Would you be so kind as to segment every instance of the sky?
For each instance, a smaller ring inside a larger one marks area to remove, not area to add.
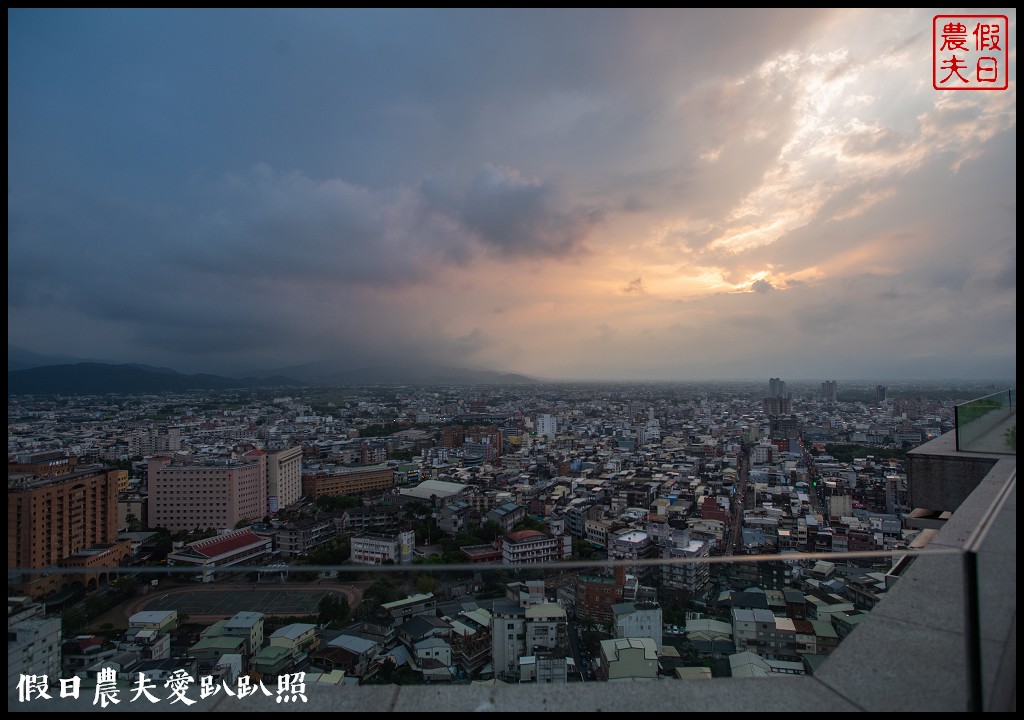
[[[166,366],[185,372],[246,373],[326,360],[345,367],[416,363],[492,369],[554,380],[681,380],[747,378],[1015,378],[1016,312],[1016,26],[1014,9],[972,10],[1009,15],[1009,88],[1001,91],[944,91],[932,87],[932,17],[952,10],[8,10],[8,344],[35,352]]]

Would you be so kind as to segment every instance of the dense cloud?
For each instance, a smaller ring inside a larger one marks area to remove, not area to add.
[[[891,376],[1015,373],[1015,91],[948,93],[930,87],[931,15],[923,11],[576,10],[211,11],[17,10],[9,13],[8,342],[39,352],[158,364],[194,371],[243,371],[325,360],[348,366],[389,362],[448,362],[557,377]]]

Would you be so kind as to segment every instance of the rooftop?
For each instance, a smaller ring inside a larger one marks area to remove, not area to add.
[[[913,451],[920,462],[910,465],[913,494],[946,502],[961,496],[926,552],[915,559],[875,607],[812,676],[736,677],[695,684],[673,680],[578,684],[567,686],[486,684],[467,686],[370,686],[340,689],[310,686],[303,711],[363,712],[371,708],[391,712],[414,712],[427,708],[440,711],[583,712],[656,711],[765,712],[917,711],[941,712],[982,707],[989,710],[1015,710],[1016,480],[1015,456],[958,451],[945,435]],[[62,699],[19,706],[9,697],[9,708],[24,711],[91,711],[91,696],[78,702]],[[190,709],[237,713],[238,702],[219,695],[201,701]],[[280,710],[273,697],[258,695],[246,699],[246,711]],[[137,710],[130,702],[107,709],[119,712]]]

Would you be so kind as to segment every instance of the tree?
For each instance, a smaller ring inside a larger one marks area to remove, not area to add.
[[[367,605],[379,605],[399,599],[402,596],[401,591],[389,577],[377,577],[364,592],[363,597],[364,601],[368,601]]]
[[[343,596],[340,597],[333,593],[327,593],[318,603],[318,613],[317,620],[318,624],[331,626],[343,624],[350,617],[351,610],[347,598]]]
[[[135,592],[136,587],[134,579],[130,576],[125,575],[114,581],[111,586],[114,591],[125,598],[131,597]]]
[[[596,556],[596,552],[593,546],[588,542],[578,538],[573,538],[573,554],[575,558],[583,560],[591,559]]]
[[[356,497],[345,495],[325,495],[316,499],[316,504],[318,508],[326,512],[342,512],[349,508],[360,507],[362,504],[362,500]]]
[[[327,543],[310,551],[302,563],[316,565],[339,565],[347,563],[351,553],[350,536],[346,534],[337,536]]]
[[[69,607],[62,611],[62,627],[65,635],[72,635],[86,623],[86,616],[82,611],[75,607]]]
[[[479,532],[479,537],[486,542],[492,542],[502,533],[502,529],[499,523],[493,520],[489,520],[484,523]]]
[[[416,588],[419,593],[437,593],[440,589],[440,583],[437,578],[429,574],[423,574],[418,575],[416,582]]]
[[[140,520],[133,512],[128,512],[126,516],[126,523],[128,532],[138,532],[143,528]]]

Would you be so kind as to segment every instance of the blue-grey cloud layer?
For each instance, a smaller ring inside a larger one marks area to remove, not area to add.
[[[35,350],[154,362],[194,370],[269,367],[331,357],[367,362],[401,359],[473,363],[549,376],[664,377],[779,374],[788,371],[821,376],[1015,373],[1015,93],[935,93],[914,63],[930,58],[930,15],[903,10],[877,16],[849,11],[10,10],[9,17],[9,342]],[[717,278],[737,291],[695,290],[700,278]],[[887,34],[865,34],[882,17]]]

